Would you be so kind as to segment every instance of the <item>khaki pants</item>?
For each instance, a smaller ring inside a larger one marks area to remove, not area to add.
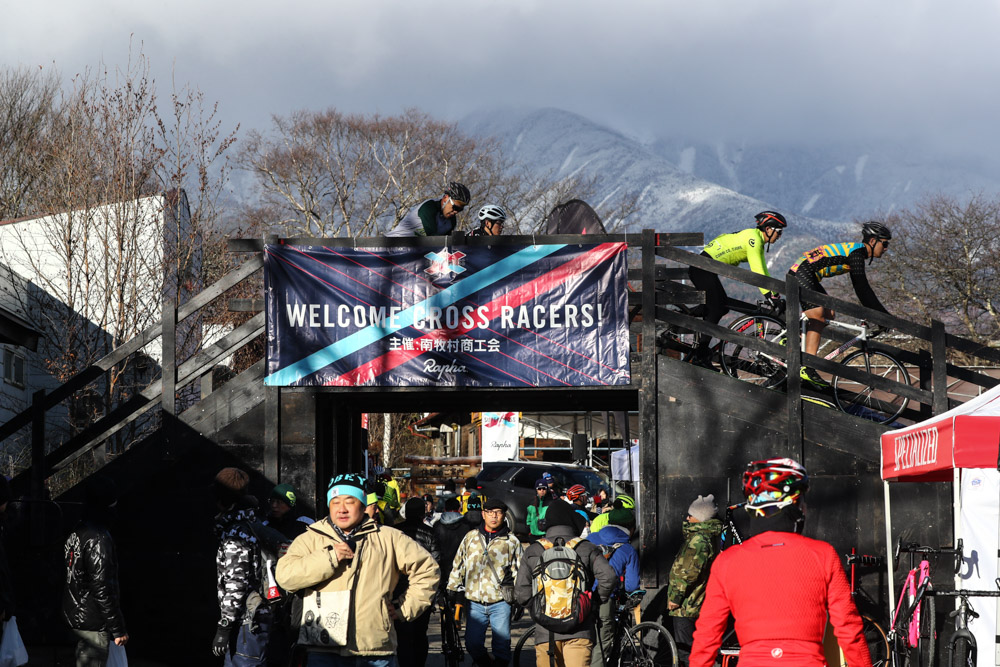
[[[554,667],[590,667],[590,663],[593,646],[592,640],[584,638],[555,641]],[[546,642],[535,645],[536,659],[536,667],[549,667],[550,659],[548,653],[549,644]]]

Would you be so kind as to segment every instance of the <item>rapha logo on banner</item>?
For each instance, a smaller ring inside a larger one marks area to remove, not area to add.
[[[450,252],[446,247],[440,251],[426,253],[425,258],[431,263],[424,271],[431,276],[435,283],[442,282],[449,282],[466,271],[464,260],[467,254],[459,251],[455,252]]]
[[[436,377],[439,382],[444,374],[454,375],[459,374],[464,374],[468,372],[467,367],[458,363],[454,360],[448,364],[440,364],[434,359],[427,359],[424,364],[424,372]]]

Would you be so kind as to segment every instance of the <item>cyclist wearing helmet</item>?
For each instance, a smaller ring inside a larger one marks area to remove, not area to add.
[[[865,307],[888,313],[871,288],[866,275],[865,263],[881,257],[887,250],[892,235],[888,227],[879,222],[869,221],[862,226],[862,242],[826,244],[803,254],[789,270],[803,288],[827,294],[820,281],[824,278],[849,272],[854,289],[860,302]],[[803,301],[803,314],[808,318],[805,340],[805,353],[813,355],[817,354],[822,332],[826,325],[826,320],[835,317],[834,311]],[[830,386],[811,369],[802,366],[800,373],[802,379],[822,390]]]
[[[486,236],[501,235],[503,231],[503,226],[507,217],[507,213],[503,207],[493,204],[487,204],[480,209],[477,216],[480,222],[480,226],[469,234],[472,236]]]
[[[456,216],[470,203],[471,193],[463,183],[453,181],[445,188],[443,196],[439,199],[429,199],[410,209],[395,228],[386,233],[386,237],[431,236],[451,234],[456,225]]]
[[[788,222],[782,214],[772,211],[762,211],[755,216],[756,226],[733,233],[720,235],[708,243],[704,248],[701,255],[735,266],[747,261],[753,272],[770,277],[764,257],[765,250],[780,237]],[[705,321],[716,325],[728,311],[726,304],[727,295],[717,274],[693,266],[689,267],[689,276],[694,286],[705,293],[705,303],[702,314]],[[699,338],[699,342],[690,362],[717,371],[710,359],[709,346],[711,337],[703,334]],[[761,288],[761,292],[770,300],[773,309],[779,313],[784,311],[784,300],[778,295]]]
[[[755,667],[767,665],[826,666],[822,641],[828,617],[848,665],[855,667],[870,667],[871,659],[862,632],[862,622],[850,594],[848,582],[835,549],[828,543],[800,535],[803,523],[802,497],[808,488],[808,477],[804,468],[793,459],[774,459],[751,462],[742,478],[747,510],[751,515],[751,538],[722,552],[712,564],[705,599],[700,611],[689,662],[690,667],[711,667],[715,663],[729,616],[733,615],[740,644],[740,666]]]

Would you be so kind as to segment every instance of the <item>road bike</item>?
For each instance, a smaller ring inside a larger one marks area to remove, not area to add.
[[[614,629],[612,659],[604,656],[604,667],[676,667],[679,663],[677,647],[670,633],[660,624],[653,622],[635,622],[636,611],[646,591],[639,590],[632,593],[615,592],[612,605],[612,622]],[[535,651],[528,649],[530,657],[522,655],[529,640],[534,637],[535,626],[531,626],[518,640],[513,653],[513,667],[530,667],[534,662]]]
[[[442,649],[446,667],[458,667],[462,663],[464,656],[461,638],[461,632],[462,616],[464,605],[448,599],[447,595],[440,593],[438,600],[438,610],[440,614]]]
[[[969,629],[968,624],[970,620],[978,617],[969,601],[969,597],[1000,597],[1000,577],[995,580],[998,590],[987,591],[972,590],[936,591],[934,596],[941,597],[946,596],[959,598],[958,608],[949,613],[949,617],[954,619],[954,632],[949,640],[948,646],[949,666],[954,667],[975,667],[977,663],[978,646],[975,637]]]
[[[839,364],[906,385],[910,385],[910,377],[902,363],[886,351],[870,349],[868,342],[873,336],[872,328],[864,321],[860,326],[831,319],[829,326],[838,327],[854,334],[851,338],[822,357],[825,361],[837,358],[855,346],[860,346],[842,358]],[[909,399],[890,390],[876,388],[871,384],[836,375],[831,382],[834,401],[842,411],[882,423],[893,422],[905,409]],[[737,341],[724,341],[719,354],[723,370],[733,377],[766,388],[778,388],[787,380],[787,362],[779,356],[751,349]],[[737,333],[784,346],[787,341],[787,329],[784,322],[772,316],[764,314],[751,314],[738,318],[728,327]],[[804,326],[807,319],[803,314],[799,321]],[[804,347],[804,335],[801,339]]]
[[[960,571],[962,563],[963,540],[959,539],[956,546],[939,548],[920,545],[916,543],[903,543],[901,539],[897,541],[894,558],[897,568],[901,553],[909,553],[910,567],[901,590],[887,638],[889,642],[893,667],[933,667],[936,655],[936,593],[932,584],[929,557],[934,556],[950,556],[954,558],[953,570],[956,575]],[[919,555],[920,562],[914,566],[914,558]]]
[[[888,664],[889,654],[889,643],[886,632],[870,613],[862,612],[860,608],[875,609],[879,606],[865,594],[857,584],[857,568],[862,567],[877,569],[882,567],[884,563],[883,557],[857,554],[856,548],[852,548],[851,553],[846,555],[846,561],[850,569],[850,585],[851,595],[861,615],[863,636],[868,647],[873,667],[882,667]]]

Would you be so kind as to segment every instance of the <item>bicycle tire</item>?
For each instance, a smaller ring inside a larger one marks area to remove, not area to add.
[[[879,423],[890,423],[905,410],[909,399],[889,391],[878,390],[869,385],[835,375],[833,381],[834,397],[839,408],[845,412],[866,418]],[[906,370],[898,360],[884,352],[867,350],[857,350],[846,357],[841,364],[858,369],[904,384],[910,385],[910,379]]]
[[[619,667],[677,667],[679,660],[676,644],[670,633],[660,624],[653,622],[642,622],[631,627],[625,633],[630,641],[623,642],[620,648],[618,663]]]
[[[862,621],[864,638],[868,647],[873,667],[883,667],[888,664],[889,654],[889,643],[885,631],[878,623],[868,616],[863,616]]]
[[[746,348],[737,341],[724,341],[721,350],[721,363],[724,371],[732,377],[766,388],[776,388],[786,380],[787,375],[785,367],[760,353]],[[752,336],[768,341],[775,342],[780,333],[785,330],[785,324],[772,317],[763,315],[749,315],[737,319],[728,327],[734,332]]]
[[[447,611],[441,615],[442,651],[446,667],[459,667],[463,660],[464,655],[461,647],[461,638],[456,623],[448,618]]]
[[[975,655],[971,645],[968,639],[964,637],[960,637],[952,643],[951,667],[975,667]]]
[[[936,615],[936,605],[934,596],[926,596],[922,598],[919,623],[919,634],[917,646],[909,650],[905,664],[909,667],[933,667],[935,661],[936,641],[935,621]]]
[[[526,630],[516,643],[513,653],[512,658],[513,667],[521,667],[520,659],[523,648],[527,641],[534,636],[535,629],[534,625]],[[534,659],[529,663],[534,665]],[[534,651],[532,651],[532,658],[534,658]],[[525,665],[529,664],[527,661]]]

